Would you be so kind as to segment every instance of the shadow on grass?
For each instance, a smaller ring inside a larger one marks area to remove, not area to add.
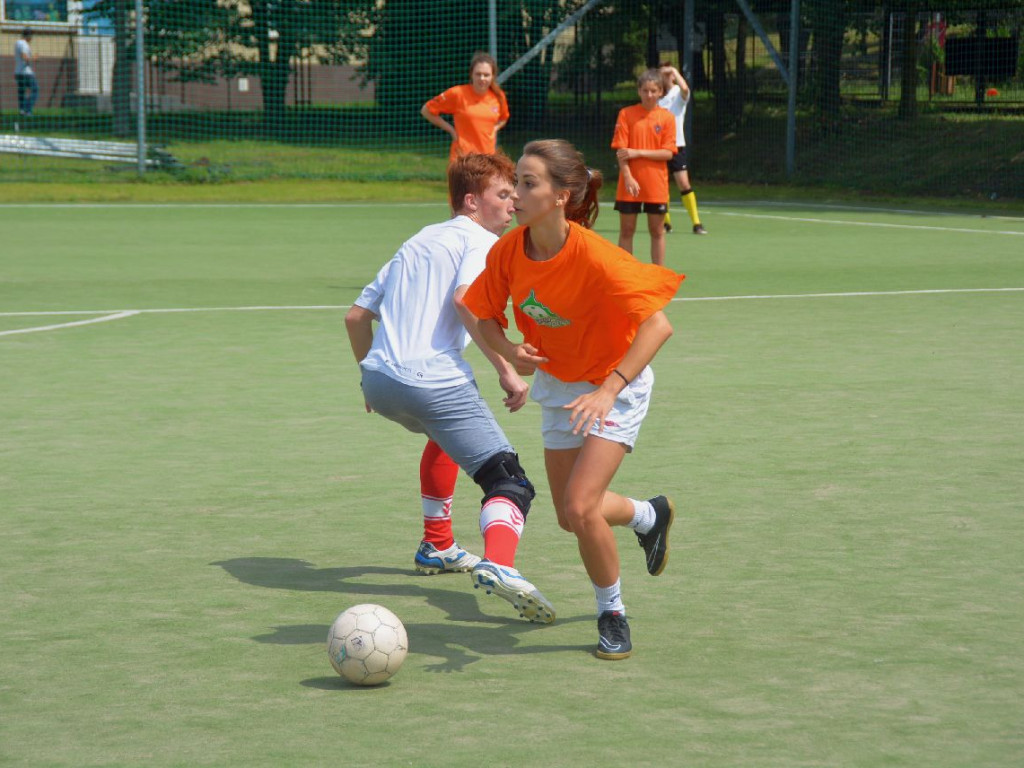
[[[512,608],[498,597],[483,597],[498,609],[509,609],[509,617],[493,617],[481,613],[475,595],[484,593],[471,589],[467,573],[432,576],[412,575],[408,569],[379,566],[356,566],[336,568],[317,568],[307,561],[289,558],[239,558],[213,563],[241,582],[266,588],[334,592],[355,596],[351,603],[374,602],[383,596],[419,598],[446,613],[447,621],[443,623],[406,623],[411,651],[440,658],[440,662],[426,666],[427,671],[443,673],[457,672],[486,655],[514,655],[573,651],[591,653],[594,645],[519,645],[521,639],[533,632],[545,630],[546,625],[530,623],[511,615]],[[270,633],[253,637],[257,642],[288,645],[325,643],[329,625],[279,625]],[[330,689],[346,687],[343,681],[327,678],[317,678],[301,683],[306,686]],[[363,579],[374,577],[403,577],[398,583],[368,583]],[[592,615],[557,619],[558,623],[593,621]],[[439,588],[443,584],[447,586],[464,579],[465,592]]]

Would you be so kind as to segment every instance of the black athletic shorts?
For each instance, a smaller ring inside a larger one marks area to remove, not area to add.
[[[614,206],[614,210],[627,214],[638,214],[642,212],[650,214],[664,214],[668,212],[669,207],[667,203],[634,202],[630,201],[622,201],[616,200]]]
[[[674,173],[687,170],[688,168],[687,150],[686,146],[679,146],[676,153],[668,162],[668,169],[670,173]]]

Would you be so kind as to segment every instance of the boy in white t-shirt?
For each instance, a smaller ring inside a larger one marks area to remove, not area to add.
[[[506,599],[528,620],[545,624],[554,620],[556,612],[548,600],[514,568],[515,554],[535,492],[512,447],[477,388],[472,369],[461,354],[472,338],[498,373],[506,408],[515,413],[526,403],[529,387],[512,365],[482,342],[476,319],[462,303],[463,295],[485,266],[487,252],[512,220],[515,199],[515,165],[503,155],[471,154],[457,158],[447,170],[453,218],[425,228],[406,242],[363,291],[345,317],[347,332],[362,373],[361,385],[367,409],[429,438],[420,466],[424,516],[424,537],[414,559],[417,570],[427,573],[471,571],[473,584]],[[459,466],[472,477],[485,493],[479,523],[484,540],[484,559],[467,552],[455,542],[451,532],[450,508]]]
[[[15,75],[19,112],[23,116],[31,116],[38,94],[38,85],[33,67],[34,59],[30,45],[33,34],[31,29],[24,29],[20,38],[15,44],[14,54],[15,62]]]
[[[662,63],[659,69],[666,94],[659,100],[659,105],[672,113],[676,120],[676,153],[668,162],[668,170],[679,190],[682,203],[691,218],[694,234],[703,235],[708,233],[701,223],[697,207],[696,196],[691,187],[688,172],[688,156],[685,138],[685,126],[686,112],[691,93],[686,81],[678,69],[667,63]],[[665,214],[665,232],[672,231],[670,214]]]

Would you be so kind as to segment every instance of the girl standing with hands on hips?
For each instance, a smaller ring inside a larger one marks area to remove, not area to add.
[[[570,143],[558,139],[528,142],[517,165],[516,216],[520,226],[500,238],[488,255],[487,266],[462,298],[466,307],[481,320],[479,328],[486,342],[524,375],[535,374],[532,397],[542,406],[542,429],[547,475],[560,527],[576,535],[582,560],[594,587],[597,604],[599,639],[596,655],[604,659],[628,658],[633,648],[620,588],[620,565],[613,525],[633,527],[645,553],[649,574],[660,575],[668,559],[668,536],[674,513],[672,502],[664,496],[639,501],[608,490],[624,456],[632,450],[649,405],[654,377],[649,364],[673,331],[662,309],[675,294],[684,276],[660,266],[643,263],[590,230],[598,214],[597,193],[603,182],[599,171],[587,169],[582,156]],[[505,308],[510,297],[522,344],[506,338]]]
[[[449,155],[449,163],[459,156],[471,153],[494,154],[497,148],[497,133],[508,123],[509,111],[505,94],[497,83],[498,69],[495,59],[487,53],[479,52],[473,56],[470,66],[470,83],[454,86],[428,101],[421,109],[421,115],[430,122],[450,134],[452,139]],[[454,123],[449,123],[443,117],[444,113],[452,115]]]

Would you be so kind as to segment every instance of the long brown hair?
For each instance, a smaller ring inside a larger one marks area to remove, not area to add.
[[[565,207],[565,215],[567,220],[575,222],[586,228],[592,228],[599,214],[598,190],[603,186],[603,176],[599,170],[588,168],[581,153],[569,142],[561,139],[533,140],[525,145],[522,155],[538,157],[544,164],[553,186],[557,190],[569,190],[570,197]]]
[[[503,90],[498,83],[499,68],[495,59],[491,54],[483,51],[478,51],[473,56],[470,63],[469,72],[470,80],[472,83],[472,73],[476,66],[481,63],[486,63],[491,67],[493,78],[489,89],[494,93],[499,100],[503,109],[507,109],[507,98]]]

